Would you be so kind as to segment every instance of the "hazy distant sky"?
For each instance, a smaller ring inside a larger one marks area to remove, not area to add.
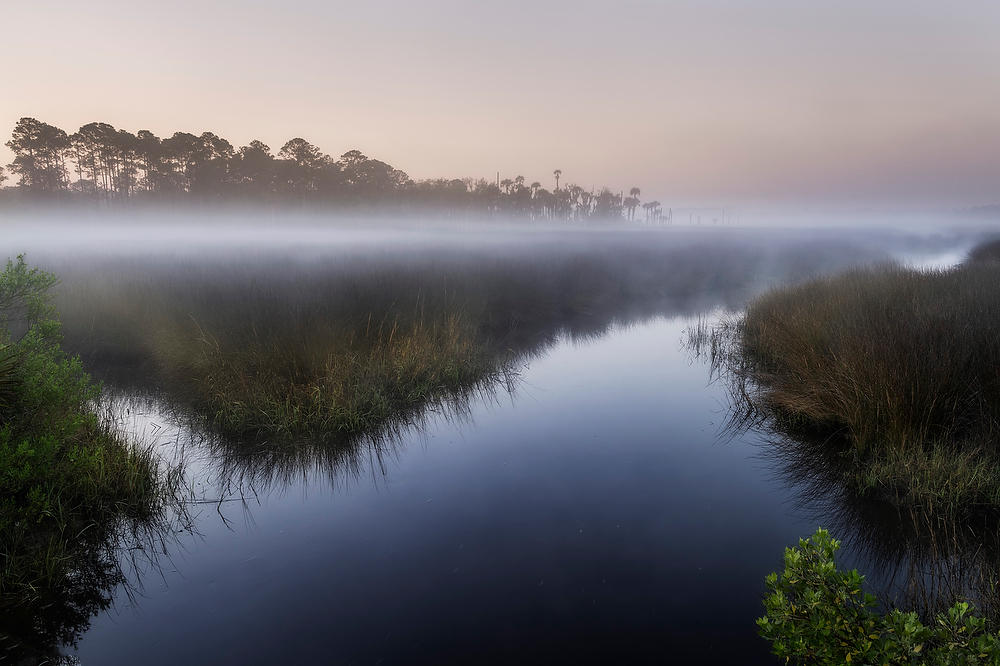
[[[0,133],[6,138],[18,116],[32,116],[70,130],[97,119],[131,130],[216,132],[238,145],[258,137],[277,150],[286,139],[301,135],[334,156],[354,147],[407,171],[412,177],[522,175],[552,188],[552,169],[562,168],[564,184],[633,186],[665,202],[821,202],[951,206],[1000,201],[1000,2],[892,0],[591,1],[508,1],[158,0],[0,0],[3,58],[0,68]],[[0,163],[9,162],[10,152],[0,147]]]

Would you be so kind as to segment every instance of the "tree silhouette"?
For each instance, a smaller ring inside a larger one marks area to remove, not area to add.
[[[628,213],[628,220],[634,220],[634,215],[636,207],[641,203],[639,199],[640,191],[639,187],[632,187],[629,192],[629,197],[624,200],[624,206]]]
[[[161,139],[148,130],[140,130],[136,135],[135,149],[138,163],[143,175],[139,180],[139,186],[147,193],[157,192],[163,190],[164,178],[164,171],[162,163],[162,152]]]
[[[15,126],[12,137],[5,145],[14,152],[15,157],[10,166],[11,171],[19,176],[19,185],[30,191],[40,193],[51,193],[66,189],[68,182],[68,175],[65,162],[65,152],[69,145],[69,141],[65,131],[30,117],[24,117],[19,120]]]
[[[232,179],[235,186],[244,192],[257,196],[273,192],[275,187],[276,170],[275,159],[269,146],[258,140],[253,140],[246,146],[240,148],[233,162],[233,175]]]
[[[231,182],[230,177],[230,167],[235,155],[235,151],[231,143],[211,132],[204,132],[198,138],[199,148],[195,154],[196,160],[193,164],[190,180],[190,192],[205,196],[211,196],[224,193]]]
[[[301,138],[294,138],[284,144],[278,154],[278,159],[282,161],[279,170],[282,189],[287,192],[300,194],[317,191],[324,170],[328,168],[332,162],[331,158],[314,145]]]
[[[161,141],[161,153],[165,179],[164,185],[168,190],[176,192],[190,192],[192,183],[203,158],[203,147],[198,137],[192,134],[184,132],[175,132],[172,136]]]
[[[443,214],[463,213],[520,216],[533,220],[582,220],[634,218],[640,188],[630,188],[628,199],[603,187],[597,194],[576,184],[561,185],[562,170],[554,169],[555,189],[549,192],[537,180],[528,184],[523,174],[497,182],[480,178],[412,180],[405,172],[353,148],[335,160],[300,136],[287,141],[275,156],[267,144],[257,139],[236,150],[230,142],[209,130],[198,134],[178,131],[163,140],[147,129],[132,133],[103,122],[89,122],[70,135],[56,127],[28,117],[19,119],[7,144],[15,154],[8,170],[18,176],[17,189],[38,196],[69,196],[111,201],[148,198],[237,199],[260,201],[308,201],[369,206],[429,206]],[[647,220],[661,216],[658,204],[647,209]],[[0,187],[7,175],[0,168]]]

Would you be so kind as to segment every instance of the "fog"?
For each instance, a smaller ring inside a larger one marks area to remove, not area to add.
[[[786,594],[790,612],[759,623],[764,576],[781,565],[781,550],[822,525],[831,528],[885,610],[895,600],[937,628],[930,611],[967,598],[1000,627],[997,561],[1000,545],[999,407],[1000,131],[1000,3],[655,0],[514,2],[276,0],[153,3],[41,0],[2,4],[6,53],[0,127],[0,662],[172,666],[180,663],[529,664],[662,662],[768,664],[785,648],[860,656],[848,642],[777,638],[808,605]],[[861,636],[867,647],[905,647],[889,620]],[[933,661],[945,630],[914,648]],[[809,581],[781,575],[768,587]]]
[[[581,224],[419,213],[401,215],[311,211],[296,208],[268,207],[263,210],[228,206],[218,209],[186,205],[174,210],[146,207],[104,210],[89,207],[26,206],[0,209],[1,246],[8,255],[24,252],[36,256],[114,252],[165,254],[209,252],[219,253],[294,250],[306,256],[312,251],[377,249],[397,251],[436,248],[532,248],[562,239],[597,246],[612,233],[616,238],[635,237],[638,244],[651,237],[667,245],[687,243],[697,238],[715,238],[728,242],[751,237],[763,243],[791,238],[818,243],[833,241],[852,242],[886,252],[902,262],[920,261],[928,254],[944,253],[956,258],[982,239],[997,233],[997,222],[955,213],[907,213],[847,212],[839,214],[799,212],[748,213],[726,223],[712,222],[707,216],[703,222],[689,223],[687,219],[652,225],[610,221]]]

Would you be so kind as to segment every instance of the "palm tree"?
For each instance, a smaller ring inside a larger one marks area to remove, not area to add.
[[[635,196],[630,196],[624,199],[624,205],[628,213],[628,218],[630,221],[634,220],[634,213],[636,208],[640,203],[639,199]],[[636,191],[636,188],[633,188],[632,191]]]
[[[640,190],[638,187],[633,186],[629,191],[629,197],[625,199],[623,203],[628,212],[628,220],[634,220],[634,213],[636,208],[640,202],[639,198]]]
[[[641,206],[645,210],[646,216],[646,220],[649,221],[652,211],[654,204],[653,202],[649,202]]]
[[[562,171],[559,169],[555,169],[557,170],[554,170],[553,174],[555,178],[555,190],[558,191],[559,189],[559,181],[561,174],[562,176]]]
[[[646,222],[658,220],[662,214],[661,203],[657,201],[652,201],[642,206],[646,212]]]

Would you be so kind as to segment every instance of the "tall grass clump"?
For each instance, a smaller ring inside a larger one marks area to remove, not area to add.
[[[238,342],[233,337],[219,338],[200,330],[196,344],[163,350],[166,366],[187,379],[190,401],[220,429],[230,434],[280,437],[341,438],[374,433],[413,416],[419,410],[482,382],[506,379],[508,370],[503,358],[491,352],[476,338],[474,328],[456,312],[430,318],[396,319],[374,323],[370,320],[362,327],[320,326],[309,331],[303,339],[291,339],[286,335],[262,335],[254,333]]]
[[[1000,264],[972,263],[949,270],[924,272],[891,265],[861,269],[772,291],[751,302],[743,318],[727,327],[728,343],[718,344],[718,355],[738,385],[736,395],[787,433],[821,442],[822,449],[836,448],[850,459],[844,473],[859,490],[883,494],[897,501],[955,506],[1000,508]]]
[[[85,373],[79,360],[64,353],[60,346],[60,325],[47,295],[56,278],[27,265],[19,256],[0,275],[0,526],[0,632],[17,640],[55,642],[71,640],[92,614],[109,603],[110,589],[121,580],[116,551],[120,537],[157,516],[163,507],[165,487],[152,454],[126,442],[96,411],[101,392]]]

